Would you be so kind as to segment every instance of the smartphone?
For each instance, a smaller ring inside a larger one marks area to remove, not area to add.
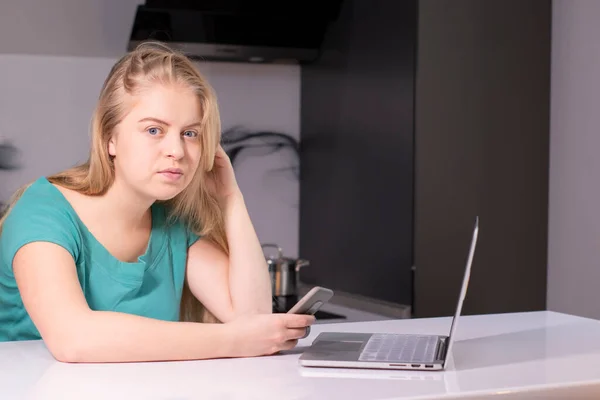
[[[334,293],[331,289],[324,288],[324,287],[317,286],[313,288],[296,303],[287,313],[294,314],[303,314],[314,315],[322,305],[329,301],[332,297]]]

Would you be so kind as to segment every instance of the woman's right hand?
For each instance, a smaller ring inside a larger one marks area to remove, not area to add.
[[[239,317],[230,322],[226,323],[233,339],[233,352],[235,357],[250,357],[267,355],[271,355],[283,350],[289,350],[296,346],[298,339],[305,337],[307,332],[307,328],[314,323],[315,317],[311,315],[306,315],[279,313],[271,314],[258,314]]]

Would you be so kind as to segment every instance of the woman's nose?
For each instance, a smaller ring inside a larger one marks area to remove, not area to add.
[[[182,138],[177,134],[170,134],[165,137],[165,142],[163,143],[165,147],[165,151],[168,157],[176,159],[182,158],[184,154],[184,146]]]

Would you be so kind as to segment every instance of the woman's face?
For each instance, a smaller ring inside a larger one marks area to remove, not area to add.
[[[133,189],[141,195],[156,200],[167,200],[179,194],[191,181],[199,165],[201,150],[200,132],[201,106],[194,92],[184,86],[155,84],[137,96],[129,98],[133,107],[117,127],[110,141],[108,150],[110,155],[114,156],[115,179]]]

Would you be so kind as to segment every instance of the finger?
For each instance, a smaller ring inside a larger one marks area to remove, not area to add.
[[[219,144],[216,154],[220,156],[221,158],[225,158],[229,156],[227,154],[226,152],[222,146],[223,145]]]
[[[305,327],[303,328],[294,328],[288,329],[286,334],[287,340],[292,340],[301,339],[309,335],[306,333],[310,331],[310,327]]]
[[[223,148],[222,148],[220,144],[216,149],[215,154],[215,159],[223,159],[224,155],[226,155],[226,154]]]
[[[281,314],[286,317],[285,323],[286,327],[291,328],[304,328],[311,325],[315,322],[315,317],[311,315],[307,315],[285,314]]]
[[[297,346],[298,340],[289,340],[285,342],[284,342],[281,347],[281,350],[288,350],[292,349]]]

